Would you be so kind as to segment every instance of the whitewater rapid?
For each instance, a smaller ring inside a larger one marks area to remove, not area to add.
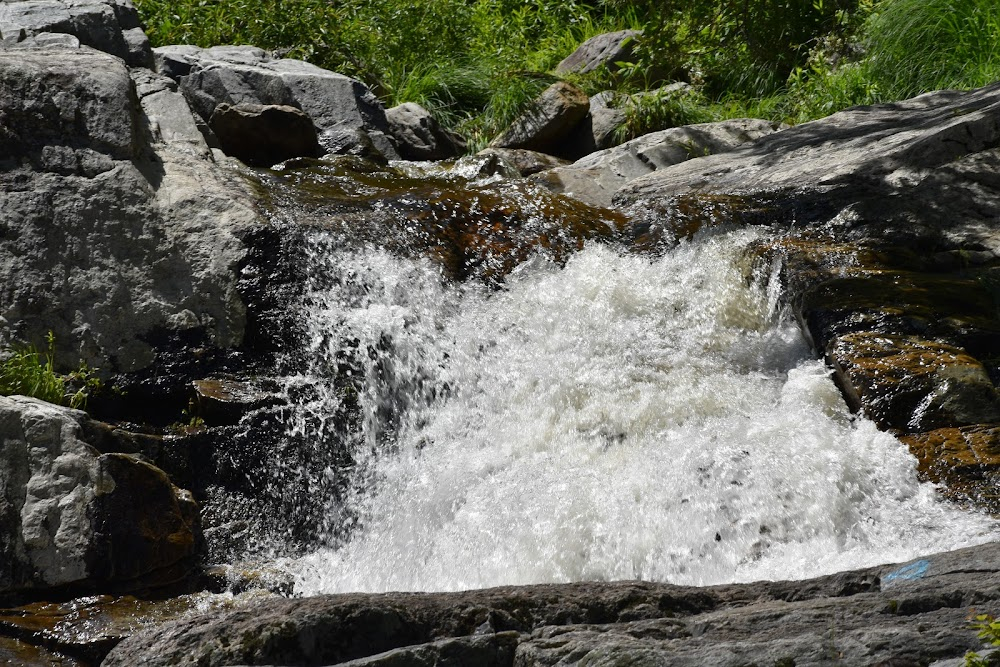
[[[311,367],[302,377],[318,382],[345,340],[355,341],[366,366],[360,401],[365,417],[351,444],[354,464],[342,522],[324,547],[284,565],[296,575],[295,593],[406,590],[458,590],[506,584],[631,579],[691,584],[803,578],[997,539],[995,521],[939,501],[932,485],[917,482],[915,460],[898,440],[849,412],[823,363],[814,359],[795,324],[779,306],[776,280],[766,275],[747,283],[742,249],[761,232],[743,230],[708,232],[656,258],[639,257],[593,243],[559,268],[539,257],[520,267],[499,290],[447,283],[430,261],[396,258],[381,250],[336,251],[318,242],[313,271],[328,277],[315,282],[304,317],[311,336]],[[314,424],[342,398],[332,390],[303,408]]]

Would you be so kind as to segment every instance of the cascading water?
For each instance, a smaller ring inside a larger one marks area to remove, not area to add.
[[[555,581],[642,579],[691,584],[806,577],[996,539],[994,521],[938,501],[933,486],[917,482],[914,459],[896,439],[849,413],[823,364],[813,359],[795,324],[776,307],[776,279],[749,285],[738,266],[744,247],[763,232],[718,229],[704,232],[657,258],[634,256],[594,242],[559,266],[537,256],[518,267],[499,289],[447,281],[436,264],[375,249],[343,250],[324,232],[313,233],[312,282],[306,301],[309,368],[290,382],[311,388],[291,428],[321,443],[336,429],[329,419],[351,401],[361,409],[360,427],[338,435],[347,448],[346,481],[326,517],[326,546],[287,564],[302,595],[339,591],[448,590]]]

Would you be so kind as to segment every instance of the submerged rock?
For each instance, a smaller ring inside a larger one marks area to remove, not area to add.
[[[925,557],[906,564],[882,566],[800,582],[769,582],[696,588],[641,582],[558,584],[501,588],[455,593],[348,594],[289,600],[270,600],[225,614],[214,614],[173,622],[124,641],[101,663],[106,667],[135,664],[162,665],[246,665],[337,664],[353,659],[357,665],[422,664],[486,664],[528,666],[562,664],[650,664],[739,666],[749,664],[927,664],[935,660],[960,657],[979,646],[974,631],[965,629],[971,610],[991,609],[1000,598],[1000,545],[988,545]],[[836,619],[836,632],[830,633],[831,619]]]

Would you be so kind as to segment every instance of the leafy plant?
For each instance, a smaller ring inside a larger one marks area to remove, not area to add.
[[[6,357],[0,363],[0,395],[10,395],[17,394],[34,397],[53,403],[83,410],[91,393],[101,388],[102,384],[96,373],[96,369],[91,369],[82,361],[78,369],[68,374],[60,374],[55,371],[55,335],[50,331],[46,337],[47,347],[45,351],[40,351],[33,345],[9,347],[6,351]]]
[[[976,616],[974,622],[970,623],[972,628],[978,631],[977,635],[980,640],[993,646],[1000,646],[1000,621],[991,615],[982,614]],[[995,653],[985,658],[980,657],[977,653],[969,651],[965,656],[965,667],[989,667],[1000,664],[1000,655]]]

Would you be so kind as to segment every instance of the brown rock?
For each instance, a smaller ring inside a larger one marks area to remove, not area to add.
[[[971,501],[994,512],[1000,510],[1000,439],[1000,424],[937,429],[929,432],[905,435],[900,437],[919,461],[919,472],[931,481],[947,484],[952,495]]]

